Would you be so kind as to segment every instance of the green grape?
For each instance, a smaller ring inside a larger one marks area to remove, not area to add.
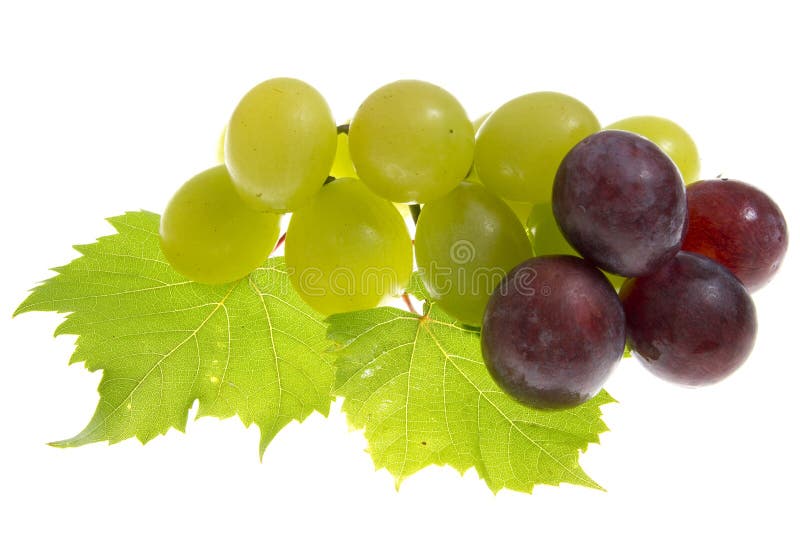
[[[555,255],[564,255],[581,256],[564,237],[556,221],[553,213],[552,204],[547,203],[533,205],[527,220],[527,226],[533,247],[536,256]],[[626,279],[621,276],[609,273],[603,272],[615,288],[619,290]]]
[[[679,125],[668,119],[655,116],[636,116],[621,120],[609,125],[604,129],[614,129],[632,132],[644,136],[660,147],[673,161],[679,169],[686,184],[696,181],[699,177],[700,171],[700,156],[696,145],[690,135]]]
[[[353,165],[349,148],[349,135],[344,132],[337,134],[337,144],[335,157],[331,168],[328,175],[338,178],[350,177],[357,178],[357,174]]]
[[[316,310],[326,315],[371,308],[381,304],[388,298],[401,292],[408,283],[412,269],[412,245],[405,222],[392,203],[375,195],[359,179],[343,178],[329,183],[306,205],[293,214],[287,232],[285,256],[292,284],[303,299]]]
[[[280,212],[293,211],[307,202],[321,187],[328,176],[335,156],[337,143],[336,125],[327,103],[314,88],[299,80],[288,78],[277,78],[263,82],[249,91],[238,104],[229,122],[225,145],[225,161],[237,190],[250,208]]]
[[[486,188],[505,199],[531,203],[550,202],[554,178],[559,164],[568,151],[581,140],[600,129],[600,124],[589,108],[579,101],[569,96],[554,92],[536,92],[519,97],[504,104],[489,116],[478,132],[475,149],[475,168]]]
[[[337,139],[337,149],[335,159],[330,172],[330,176],[337,178],[359,178],[353,165],[349,149],[349,135],[343,132],[338,134]],[[394,203],[395,207],[403,217],[410,217],[409,206],[405,203]]]
[[[447,193],[466,177],[472,163],[474,148],[474,134],[472,125],[463,108],[453,96],[440,87],[422,81],[404,80],[386,85],[371,94],[361,105],[353,118],[350,128],[350,152],[358,175],[365,184],[377,194],[394,202],[428,202]]]
[[[160,242],[162,251],[174,269],[191,280],[208,284],[227,283],[244,277],[258,267],[267,259],[278,239],[280,216],[272,213],[260,213],[249,209],[236,192],[231,182],[230,176],[225,166],[218,166],[198,174],[183,185],[170,200],[161,218],[160,227]]]
[[[579,256],[579,253],[567,242],[558,226],[553,213],[552,206],[549,202],[548,203],[535,204],[530,211],[527,220],[528,231],[529,230],[534,251],[536,256],[549,255],[572,255]]]
[[[480,185],[463,181],[446,196],[425,204],[418,219],[415,242],[417,264],[425,287],[444,310],[467,325],[480,326],[486,304],[494,289],[509,270],[532,255],[531,246],[523,227],[507,205]]]

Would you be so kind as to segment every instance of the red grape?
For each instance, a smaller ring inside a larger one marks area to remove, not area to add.
[[[760,190],[741,181],[723,179],[697,182],[687,188],[689,215],[688,231],[682,249],[702,254],[728,267],[751,292],[767,283],[778,270],[788,246],[787,224],[780,209],[772,199]]]
[[[686,228],[687,210],[684,185],[677,167],[658,146],[641,136],[628,132],[608,130],[587,137],[569,152],[558,169],[553,190],[553,209],[556,220],[566,239],[583,257],[604,270],[625,276],[640,276],[653,271],[674,256],[680,248]]]
[[[572,256],[542,256],[527,260],[513,269],[494,291],[485,312],[481,339],[483,356],[490,373],[501,388],[520,402],[538,408],[558,409],[577,405],[596,395],[622,355],[625,343],[625,320],[621,304],[614,289],[602,273],[583,259]]]
[[[757,327],[755,308],[752,299],[740,281],[725,267],[704,256],[680,251],[672,260],[650,275],[629,280],[624,284],[620,293],[625,312],[629,339],[633,351],[651,372],[665,380],[691,386],[711,384],[724,378],[737,369],[747,358],[754,344]]]

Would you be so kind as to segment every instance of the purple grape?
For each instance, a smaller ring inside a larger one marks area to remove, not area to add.
[[[696,182],[687,187],[689,215],[688,231],[682,249],[702,254],[728,267],[751,292],[767,283],[778,270],[788,247],[788,234],[786,222],[780,209],[772,199],[757,188],[740,181],[723,179]]]
[[[586,259],[604,270],[625,276],[641,276],[653,271],[674,256],[680,248],[687,225],[687,206],[683,181],[676,166],[658,146],[641,136],[628,132],[609,130],[591,135],[579,143],[566,155],[557,172],[553,192],[553,209],[556,220],[566,239]]]
[[[519,401],[535,408],[556,409],[571,407],[586,401],[598,392],[622,356],[625,343],[625,320],[621,304],[614,289],[602,273],[583,259],[572,256],[542,256],[527,260],[513,269],[495,290],[486,308],[481,338],[483,358],[492,377],[503,390]]]
[[[627,280],[620,293],[626,316],[629,340],[633,351],[651,372],[665,380],[691,386],[698,386],[718,382],[740,367],[751,351],[755,340],[757,325],[755,308],[751,298],[743,285],[728,269],[708,258],[693,253],[679,252],[674,258],[651,275]]]

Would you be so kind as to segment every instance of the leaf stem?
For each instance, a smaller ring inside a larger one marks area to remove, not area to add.
[[[409,294],[405,291],[402,296],[402,299],[406,305],[406,306],[410,312],[416,315],[420,315],[418,311],[414,308],[413,303],[411,302]]]

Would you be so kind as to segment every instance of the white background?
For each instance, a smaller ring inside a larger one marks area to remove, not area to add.
[[[29,288],[76,255],[71,246],[111,232],[103,218],[129,210],[160,210],[179,183],[212,164],[219,132],[239,97],[258,81],[275,76],[296,76],[316,86],[327,98],[339,122],[348,119],[366,94],[390,80],[413,77],[437,83],[454,93],[474,117],[515,96],[535,90],[563,90],[590,105],[604,124],[632,114],[661,114],[681,123],[694,135],[703,156],[703,175],[747,179],[781,203],[794,237],[798,237],[798,103],[796,19],[782,3],[762,1],[738,8],[735,2],[518,2],[332,2],[170,3],[135,2],[128,9],[109,2],[4,2],[0,12],[0,227],[2,232],[0,410],[0,517],[5,531],[161,532],[171,530],[202,532],[430,532],[447,527],[453,531],[723,532],[732,528],[770,532],[798,532],[798,448],[797,249],[794,242],[778,278],[755,296],[760,316],[759,340],[749,362],[729,380],[708,389],[690,390],[664,384],[647,374],[636,361],[625,361],[606,387],[620,402],[605,409],[609,432],[581,458],[584,469],[607,489],[606,493],[568,486],[538,488],[530,495],[502,491],[495,497],[471,471],[463,478],[450,468],[429,468],[407,480],[398,493],[387,472],[375,472],[360,433],[350,432],[337,407],[328,420],[316,415],[279,433],[259,464],[257,431],[234,420],[191,420],[186,435],[173,431],[143,447],[135,441],[60,451],[44,444],[79,432],[94,411],[99,376],[67,364],[75,340],[51,336],[60,319],[56,314],[31,314],[9,319]]]

